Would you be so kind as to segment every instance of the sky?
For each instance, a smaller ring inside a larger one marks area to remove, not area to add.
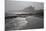
[[[23,1],[17,1],[9,0],[11,1],[6,1],[5,7],[6,11],[7,12],[11,12],[11,11],[14,12],[20,10],[22,10],[26,8],[31,6],[35,8],[35,10],[43,9],[44,8],[44,4],[41,2],[35,2]],[[13,10],[14,10],[15,11],[13,11]]]

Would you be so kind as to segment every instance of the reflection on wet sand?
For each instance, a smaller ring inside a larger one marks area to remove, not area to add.
[[[6,23],[6,29],[9,30],[18,30],[29,29],[34,29],[39,28],[43,28],[43,18],[32,16],[26,16],[28,17],[23,18],[25,17],[19,17],[11,19],[8,19],[9,22]]]

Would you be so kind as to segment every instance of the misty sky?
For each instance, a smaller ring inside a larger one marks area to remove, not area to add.
[[[22,10],[27,7],[31,6],[35,7],[36,10],[41,9],[43,9],[43,3],[35,2],[29,2],[25,1],[27,2],[23,1],[9,1],[5,4],[7,4],[6,9],[7,10]]]
[[[6,1],[6,6],[5,4],[6,8],[6,12],[10,13],[8,12],[15,10],[13,11],[23,10],[23,9],[28,7],[31,6],[35,8],[35,10],[43,9],[44,6],[43,3],[39,2],[35,2],[23,1]]]

